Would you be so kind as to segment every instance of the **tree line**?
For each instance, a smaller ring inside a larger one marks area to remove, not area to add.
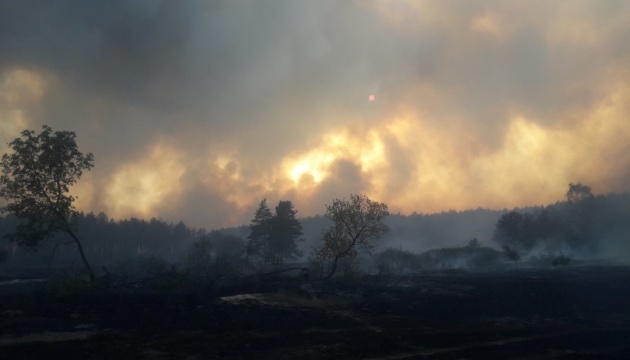
[[[70,220],[77,235],[81,236],[85,256],[95,267],[99,268],[103,265],[110,265],[122,260],[146,257],[158,257],[170,262],[180,262],[187,252],[191,243],[201,236],[207,234],[206,230],[187,226],[184,222],[170,223],[163,220],[153,218],[149,220],[133,218],[118,220],[111,219],[104,213],[80,213],[71,216]],[[21,246],[15,242],[3,242],[5,261],[24,266],[44,266],[64,267],[81,260],[73,240],[66,234],[62,232],[56,232],[34,246]],[[10,237],[22,221],[14,215],[10,214],[0,218],[0,237]]]
[[[19,246],[35,249],[45,240],[60,233],[67,237],[68,241],[55,244],[51,251],[53,256],[59,245],[74,244],[90,279],[94,279],[95,273],[84,249],[85,241],[80,241],[76,233],[77,223],[80,219],[85,224],[92,220],[96,226],[106,224],[114,229],[104,216],[84,216],[76,210],[73,204],[76,198],[69,193],[70,188],[79,180],[84,171],[88,171],[93,167],[94,157],[91,153],[83,154],[78,148],[75,140],[76,134],[70,131],[54,131],[45,124],[39,134],[32,130],[23,130],[20,136],[8,144],[12,151],[4,154],[0,161],[2,172],[0,176],[0,196],[8,202],[0,211],[11,214],[18,220],[13,231],[5,235]],[[335,274],[339,260],[355,256],[357,247],[369,251],[374,241],[378,240],[388,229],[381,221],[388,215],[387,205],[373,202],[364,195],[351,195],[351,200],[335,199],[332,205],[327,207],[326,216],[334,223],[326,232],[318,252],[322,261],[330,261],[332,265],[328,278]],[[291,201],[280,201],[273,215],[263,199],[252,221],[246,249],[246,263],[254,256],[260,261],[281,264],[288,258],[302,256],[295,243],[303,233],[293,205]],[[213,247],[210,239],[202,236],[193,246],[193,252],[189,257],[189,262],[198,262],[207,259]],[[158,236],[159,231],[186,236],[191,232],[181,223],[168,231],[157,221],[153,221],[144,229],[157,229],[152,235]],[[105,240],[90,248],[93,253],[101,254],[116,251],[116,241]],[[136,249],[139,254],[149,251],[139,236],[140,242]],[[137,238],[121,247],[135,246],[138,242]],[[118,225],[134,226],[138,222],[133,220]],[[174,247],[171,243],[169,255],[173,255]],[[153,249],[162,242],[153,242]],[[101,236],[110,232],[100,231]]]
[[[190,267],[202,271],[219,268],[227,268],[245,271],[254,264],[279,267],[304,255],[299,245],[303,241],[304,229],[293,203],[288,200],[279,201],[272,212],[265,199],[261,200],[248,227],[241,230],[248,236],[189,228],[182,222],[171,224],[155,219],[147,221],[133,218],[115,221],[103,214],[82,214],[73,207],[74,197],[68,192],[86,170],[93,168],[94,156],[90,153],[84,155],[77,149],[74,132],[56,131],[45,125],[40,133],[25,129],[20,137],[9,143],[12,152],[3,155],[1,160],[0,195],[7,202],[0,210],[10,215],[0,219],[0,233],[12,240],[11,248],[0,252],[0,258],[20,258],[24,264],[38,257],[22,249],[38,249],[48,257],[48,262],[70,263],[78,258],[83,264],[89,277],[95,277],[91,262],[100,265],[129,256],[158,257],[170,262],[180,262],[185,258]],[[590,186],[571,182],[564,201],[546,207],[508,211],[500,215],[494,227],[491,240],[500,246],[505,258],[517,264],[534,253],[556,254],[553,264],[560,265],[567,263],[568,253],[593,254],[611,244],[627,251],[629,247],[619,240],[630,234],[630,194],[593,195]],[[326,279],[334,276],[340,268],[347,270],[353,268],[360,254],[373,254],[381,240],[391,231],[385,219],[389,216],[388,205],[371,200],[364,194],[350,194],[349,198],[333,199],[322,217],[312,218],[308,225],[319,224],[321,234],[311,245],[309,260]],[[486,259],[495,259],[495,251],[475,241],[469,247],[435,249],[420,256],[427,264],[464,256],[470,264],[487,263]],[[433,216],[411,215],[408,219],[425,222],[424,238],[438,238],[438,229],[446,226],[439,221],[453,222],[458,213],[443,213],[438,219]],[[410,237],[402,220],[400,215],[392,217],[398,233]],[[479,210],[469,213],[484,221],[497,212]],[[399,256],[409,259],[407,255],[391,251],[378,255],[383,259]]]
[[[556,255],[557,261],[563,263],[570,254],[586,257],[605,255],[630,256],[630,245],[627,241],[627,237],[630,232],[630,193],[593,196],[591,187],[580,183],[570,183],[566,195],[566,201],[539,208],[533,208],[528,211],[514,210],[507,212],[500,216],[496,223],[493,235],[493,239],[501,248],[506,258],[516,265],[525,258],[542,253]]]

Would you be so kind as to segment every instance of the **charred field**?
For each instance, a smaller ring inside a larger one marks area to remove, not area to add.
[[[386,277],[366,276],[354,279],[323,282],[283,277],[254,277],[216,281],[159,279],[139,284],[120,286],[91,285],[71,280],[22,283],[3,282],[0,286],[0,351],[5,358],[127,359],[296,359],[602,359],[629,359],[630,352],[630,268],[619,266],[575,266],[552,270],[525,269],[510,271],[474,273],[453,270],[428,272],[411,276]]]

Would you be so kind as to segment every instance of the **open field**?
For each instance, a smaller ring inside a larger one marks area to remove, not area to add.
[[[321,359],[630,359],[630,268],[609,266],[604,267],[572,267],[556,270],[525,270],[489,273],[437,272],[405,277],[366,277],[353,282],[322,283],[283,278],[248,280],[221,287],[197,282],[174,288],[163,288],[153,285],[139,287],[97,288],[68,283],[39,282],[17,285],[0,285],[0,351],[4,358],[26,359],[30,358],[141,359]]]

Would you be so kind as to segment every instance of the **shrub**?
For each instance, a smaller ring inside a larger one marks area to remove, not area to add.
[[[493,248],[474,245],[476,246],[467,246],[455,248],[446,248],[430,250],[418,255],[418,259],[425,267],[434,269],[453,268],[462,268],[478,270],[486,269],[499,266],[500,264],[501,253]]]
[[[379,274],[385,274],[400,275],[409,273],[417,270],[422,267],[418,256],[408,251],[390,248],[375,255],[375,261]]]

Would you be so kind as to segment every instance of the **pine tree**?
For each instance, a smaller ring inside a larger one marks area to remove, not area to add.
[[[260,203],[254,217],[251,222],[249,240],[247,247],[247,260],[249,260],[249,256],[256,256],[266,261],[270,261],[277,264],[282,264],[286,258],[301,256],[301,254],[297,247],[296,241],[303,235],[301,224],[296,217],[297,212],[294,207],[291,201],[280,201],[275,209],[275,215],[270,211],[265,198]]]
[[[297,212],[294,207],[291,201],[280,201],[275,209],[276,213],[271,223],[271,235],[269,239],[269,251],[274,257],[274,263],[282,264],[285,258],[297,256],[302,256],[297,247],[296,241],[303,235],[301,223],[296,217]]]
[[[251,219],[249,240],[247,245],[246,254],[247,260],[249,260],[249,256],[259,256],[266,260],[267,256],[267,246],[271,232],[271,223],[273,216],[271,211],[267,205],[267,200],[263,199],[259,204],[259,206],[255,213],[254,219]]]

